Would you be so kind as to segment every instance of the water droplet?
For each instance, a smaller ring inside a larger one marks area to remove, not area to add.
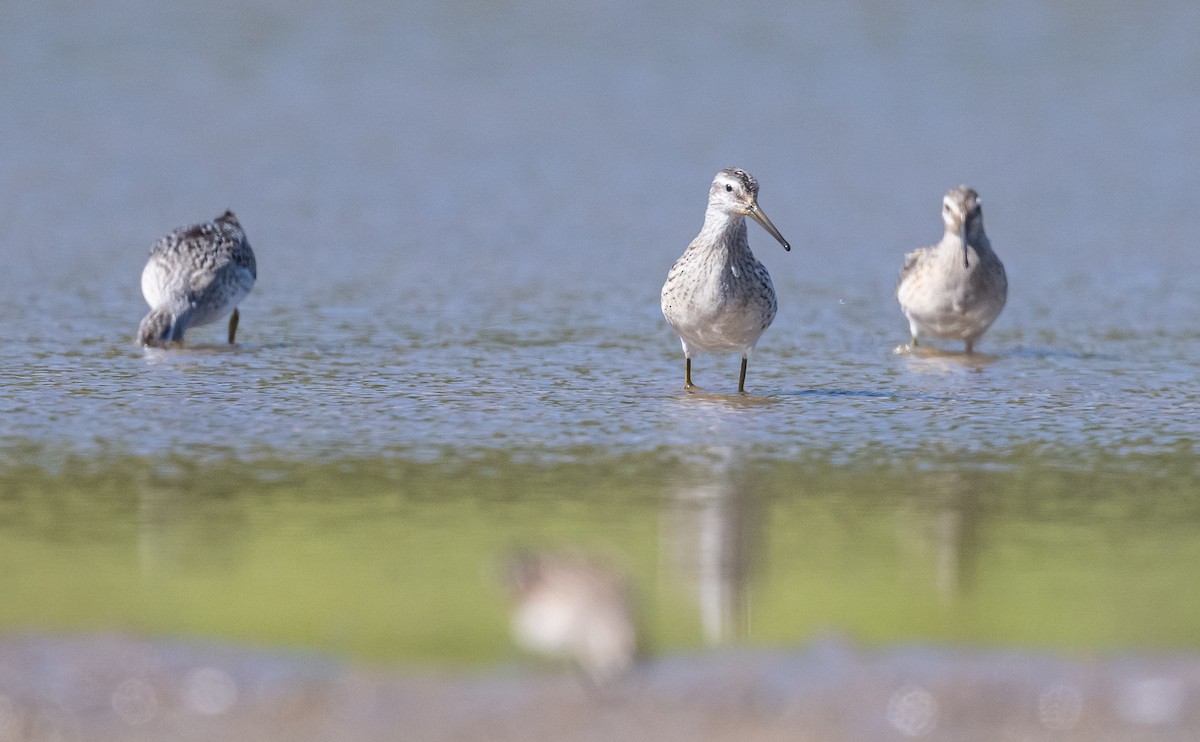
[[[1116,706],[1118,714],[1129,723],[1144,725],[1164,725],[1177,720],[1183,705],[1185,693],[1182,683],[1172,678],[1155,677],[1126,682],[1119,688]]]
[[[184,699],[187,707],[196,713],[213,716],[224,714],[230,710],[237,701],[238,691],[236,683],[228,673],[213,667],[204,667],[191,672],[186,680]]]
[[[913,737],[929,735],[936,727],[938,710],[936,699],[929,691],[918,686],[902,686],[889,699],[887,707],[887,718],[890,724],[906,736]]]

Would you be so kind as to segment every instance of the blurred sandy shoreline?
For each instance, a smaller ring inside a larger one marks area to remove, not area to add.
[[[109,635],[74,637],[28,635],[0,638],[0,741],[27,740],[834,740],[938,739],[1043,740],[1194,740],[1200,738],[1200,656],[1132,652],[1085,658],[1028,651],[977,650],[916,645],[868,651],[834,639],[791,649],[721,651],[652,658],[614,686],[596,691],[566,668],[534,663],[468,671],[442,671],[362,668],[324,657],[194,642],[141,640]]]

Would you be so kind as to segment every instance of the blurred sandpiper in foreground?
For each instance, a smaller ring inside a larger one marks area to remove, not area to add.
[[[505,566],[505,578],[515,603],[512,616],[512,632],[517,643],[531,651],[572,660],[594,685],[601,686],[616,680],[631,668],[637,656],[638,640],[629,584],[614,567],[593,556],[574,553],[520,553],[509,558]]]
[[[738,352],[742,359],[738,388],[739,394],[744,392],[748,360],[762,334],[774,319],[777,309],[776,295],[768,272],[750,250],[744,217],[749,216],[760,224],[789,251],[791,247],[757,204],[758,183],[749,173],[737,168],[727,168],[718,173],[712,183],[704,223],[701,231],[671,268],[661,294],[661,307],[667,321],[680,338],[685,356],[685,389],[692,390],[691,361],[694,353]]]
[[[964,340],[967,353],[973,353],[975,341],[991,326],[1006,304],[1007,280],[1003,264],[992,249],[984,230],[980,200],[975,190],[964,186],[949,190],[944,197],[942,211],[946,231],[938,244],[909,252],[899,276],[896,295],[910,325],[912,348],[917,346],[921,335]]]
[[[181,342],[187,328],[215,322],[231,312],[227,337],[230,344],[234,344],[239,318],[237,304],[248,295],[256,280],[255,256],[237,219],[230,210],[212,221],[177,229],[160,238],[153,246],[141,278],[142,292],[151,310],[140,323],[137,341],[144,346],[158,346]]]

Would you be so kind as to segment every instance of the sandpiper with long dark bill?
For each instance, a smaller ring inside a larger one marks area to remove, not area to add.
[[[737,168],[728,168],[718,172],[711,185],[704,224],[701,231],[671,268],[661,294],[661,307],[667,321],[680,338],[685,356],[685,389],[692,390],[691,361],[695,353],[740,352],[742,360],[738,386],[739,393],[744,393],[748,361],[760,337],[774,319],[777,311],[776,294],[768,272],[750,250],[744,217],[750,216],[790,251],[790,246],[757,203],[759,184],[749,173]]]
[[[896,295],[910,326],[912,347],[917,347],[921,335],[964,340],[967,354],[973,353],[975,342],[991,325],[1005,306],[1007,294],[1007,280],[1003,264],[993,250],[984,229],[980,200],[974,189],[963,186],[949,190],[944,196],[942,210],[945,232],[939,244],[918,249],[907,254],[898,281]]]

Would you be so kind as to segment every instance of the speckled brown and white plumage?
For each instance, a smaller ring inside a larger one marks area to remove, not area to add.
[[[742,169],[729,168],[718,172],[712,184],[703,228],[670,270],[661,294],[661,307],[667,321],[680,338],[686,359],[685,388],[691,388],[690,361],[695,353],[737,352],[744,361],[738,391],[744,391],[745,366],[760,337],[774,319],[777,309],[776,295],[768,272],[750,250],[744,216],[752,216],[787,249],[791,248],[757,205],[758,182]]]
[[[991,326],[1006,304],[1007,280],[1003,264],[992,249],[984,229],[980,201],[976,191],[964,186],[948,190],[944,198],[942,214],[946,231],[938,245],[918,249],[907,254],[897,284],[897,298],[909,322],[913,346],[922,335],[964,340],[968,354],[973,351],[974,342]]]
[[[256,279],[255,256],[238,221],[232,212],[227,211],[213,221],[177,229],[159,239],[153,246],[141,278],[142,292],[151,310],[140,323],[137,341],[143,345],[157,345],[182,341],[185,331],[190,327],[212,323],[232,312],[228,342],[235,341],[237,304],[251,291]]]

